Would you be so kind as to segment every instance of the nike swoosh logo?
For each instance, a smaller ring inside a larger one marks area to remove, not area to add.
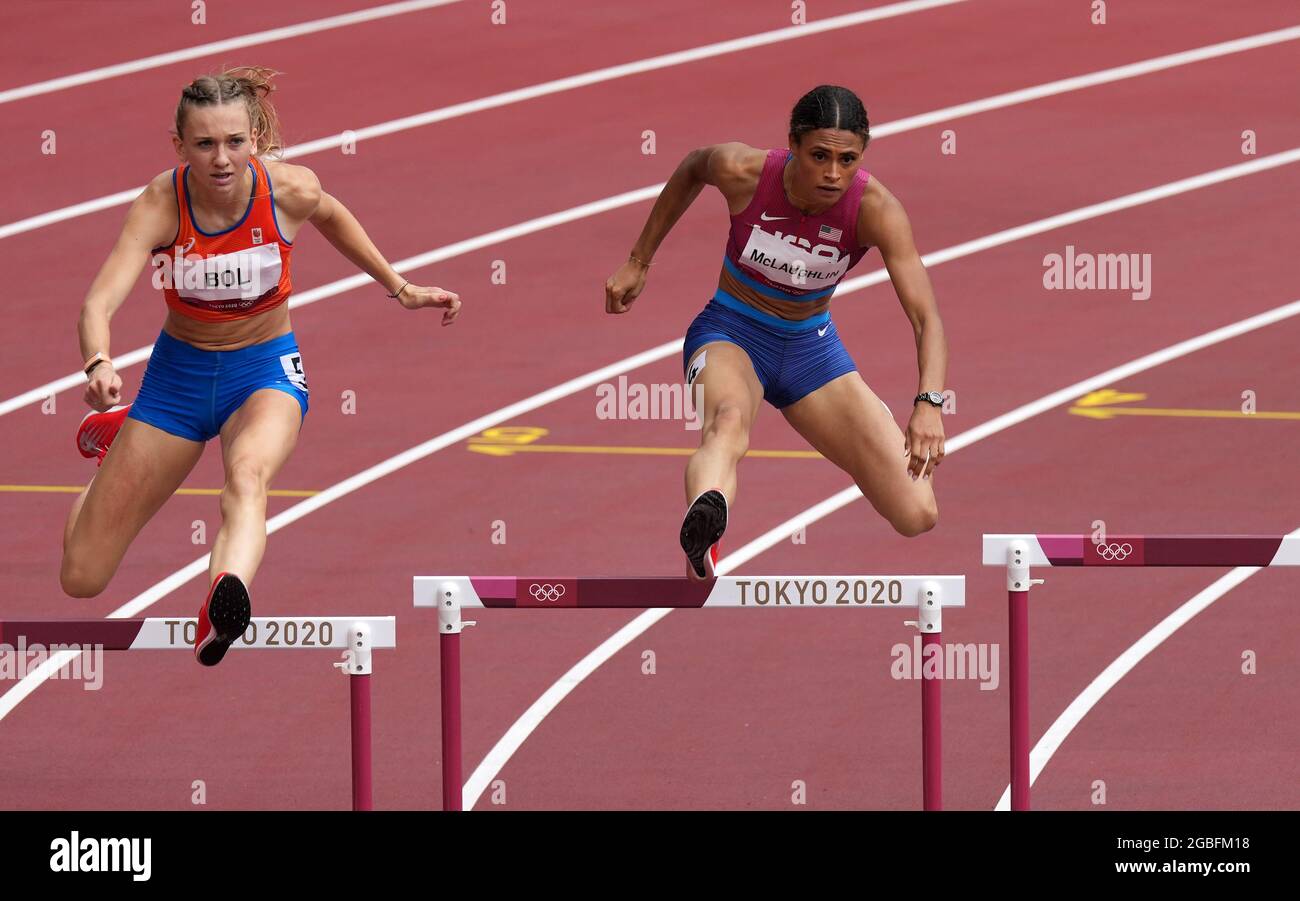
[[[775,221],[788,219],[790,217],[770,217],[765,214],[767,213],[761,213],[760,217],[762,221]]]
[[[819,336],[824,336],[829,328],[829,323],[816,331]]]

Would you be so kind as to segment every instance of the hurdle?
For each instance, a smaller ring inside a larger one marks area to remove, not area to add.
[[[1300,566],[1300,536],[1216,535],[1109,535],[1104,538],[1080,534],[984,534],[983,539],[983,565],[1006,567],[1009,608],[1011,795],[1012,811],[1030,810],[1029,665],[1028,590],[1045,580],[1031,578],[1031,566],[1178,567]]]
[[[373,810],[372,780],[370,678],[373,668],[373,650],[396,648],[395,616],[379,617],[254,617],[242,637],[231,645],[230,650],[256,649],[271,650],[336,649],[343,651],[343,661],[332,664],[349,676],[353,810]],[[195,618],[154,617],[129,619],[70,620],[0,620],[0,645],[23,654],[36,647],[48,649],[51,659],[56,652],[167,650],[193,650],[197,627]]]
[[[416,576],[413,584],[414,606],[438,608],[441,686],[442,810],[457,811],[463,808],[462,785],[460,633],[475,622],[462,620],[463,608],[570,609],[586,608],[625,609],[731,607],[765,609],[917,609],[917,619],[904,622],[922,633],[922,658],[941,657],[942,608],[965,605],[965,576],[818,575],[814,576],[728,576],[701,583],[674,577],[621,578]],[[921,690],[923,809],[942,810],[941,674],[922,668]]]

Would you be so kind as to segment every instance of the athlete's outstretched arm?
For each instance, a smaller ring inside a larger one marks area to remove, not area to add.
[[[175,204],[170,170],[154,178],[131,206],[118,239],[90,287],[84,300],[78,325],[82,363],[101,353],[106,360],[94,366],[84,397],[86,403],[101,413],[121,401],[121,382],[108,358],[110,354],[110,320],[124,302],[141,271],[149,261],[152,249],[171,239],[175,229]],[[164,228],[172,229],[165,236],[161,233]]]
[[[699,148],[688,153],[677,167],[657,199],[629,257],[606,283],[606,312],[611,313],[625,313],[644,287],[648,267],[665,237],[706,185],[717,186],[727,197],[733,192],[747,157],[760,152],[740,143],[728,143]]]
[[[283,166],[289,178],[284,204],[287,210],[292,206],[297,217],[310,222],[343,256],[382,285],[388,294],[398,294],[397,300],[407,309],[438,307],[444,310],[442,325],[451,325],[459,314],[461,302],[457,294],[437,287],[424,287],[409,283],[393,269],[355,217],[339,200],[324,192],[315,173],[306,167]],[[281,191],[277,191],[277,203],[281,202]]]
[[[919,375],[918,394],[932,391],[942,393],[946,378],[948,348],[933,289],[915,244],[910,223],[901,203],[877,181],[872,189],[864,194],[859,213],[859,242],[878,247],[899,300],[913,327],[917,346]],[[939,409],[926,402],[915,403],[907,431],[907,449],[911,455],[909,466],[913,477],[926,476],[943,460],[943,428]]]

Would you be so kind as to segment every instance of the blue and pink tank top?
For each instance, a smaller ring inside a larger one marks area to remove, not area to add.
[[[861,197],[870,177],[866,170],[861,168],[833,206],[818,215],[807,215],[792,205],[784,190],[783,173],[791,154],[787,149],[769,150],[754,196],[744,211],[733,215],[715,301],[779,328],[803,329],[829,320],[829,299],[839,282],[870,248],[857,246],[857,223]]]

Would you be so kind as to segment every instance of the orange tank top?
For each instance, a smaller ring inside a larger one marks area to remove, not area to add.
[[[280,233],[275,211],[273,187],[264,164],[254,156],[248,164],[254,176],[246,212],[236,224],[221,232],[203,232],[194,221],[189,188],[190,166],[172,170],[179,224],[173,243],[154,249],[155,285],[163,290],[165,301],[172,311],[198,321],[215,322],[243,319],[264,313],[287,301],[292,289],[290,264],[293,244]]]

